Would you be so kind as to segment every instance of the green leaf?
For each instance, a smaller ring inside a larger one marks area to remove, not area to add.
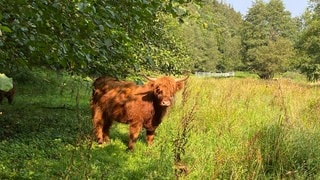
[[[12,31],[9,27],[0,25],[0,30],[3,30],[5,32],[12,32]]]

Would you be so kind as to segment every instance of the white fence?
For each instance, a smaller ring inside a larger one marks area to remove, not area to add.
[[[196,77],[233,77],[235,76],[235,72],[218,73],[207,72],[197,72],[195,73]]]

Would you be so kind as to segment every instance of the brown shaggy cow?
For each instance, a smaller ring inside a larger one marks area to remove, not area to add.
[[[172,103],[173,98],[176,92],[182,89],[184,81],[189,77],[176,80],[170,77],[166,76],[155,79],[146,77],[149,81],[143,86],[139,86],[131,82],[121,81],[111,77],[101,77],[95,80],[93,84],[94,87],[90,104],[92,112],[93,126],[99,145],[105,142],[109,142],[109,130],[114,120],[123,123],[129,124],[129,140],[128,149],[132,150],[143,126],[146,130],[146,140],[148,145],[151,145],[154,138],[154,134],[156,129],[159,125],[168,108]]]
[[[0,90],[0,104],[5,96],[8,100],[8,103],[11,104],[12,104],[15,92],[15,88],[13,86],[13,88],[6,92],[7,91],[4,91]]]

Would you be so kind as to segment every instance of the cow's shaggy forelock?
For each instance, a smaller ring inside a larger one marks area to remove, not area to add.
[[[153,82],[152,86],[154,95],[156,96],[160,104],[158,105],[163,106],[169,106],[172,104],[172,100],[176,91],[177,91],[176,83],[174,79],[170,77],[164,76],[166,77],[159,78]]]

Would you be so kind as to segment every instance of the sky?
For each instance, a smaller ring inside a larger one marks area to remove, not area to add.
[[[299,16],[303,14],[308,5],[308,0],[283,0],[286,10],[290,11],[293,18],[294,17]],[[231,5],[235,10],[239,12],[243,15],[246,15],[248,10],[252,5],[252,1],[255,1],[253,0],[225,0],[222,2],[226,2],[226,3]],[[268,2],[266,0],[264,1]]]

